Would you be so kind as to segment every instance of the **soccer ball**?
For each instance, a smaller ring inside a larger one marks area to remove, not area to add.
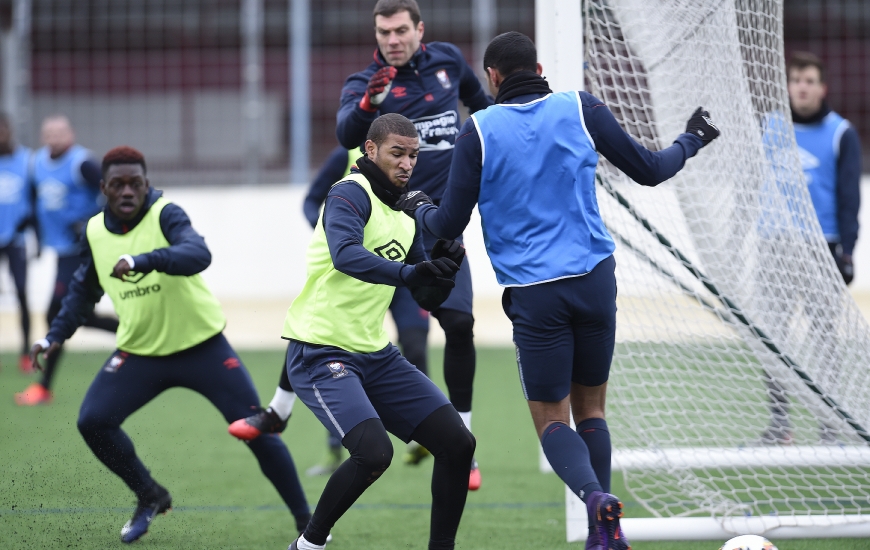
[[[754,535],[742,535],[733,538],[724,543],[720,550],[778,550],[774,544],[762,536]]]

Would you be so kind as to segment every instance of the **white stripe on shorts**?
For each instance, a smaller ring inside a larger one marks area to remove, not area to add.
[[[523,375],[523,370],[520,355],[520,350],[516,343],[513,342],[515,347],[516,357],[517,364],[519,372],[519,376],[524,397],[528,402],[529,399]]]
[[[345,437],[345,432],[344,432],[335,418],[323,400],[318,388],[314,385],[313,387],[315,395],[323,410],[324,410],[339,433],[341,438]]]

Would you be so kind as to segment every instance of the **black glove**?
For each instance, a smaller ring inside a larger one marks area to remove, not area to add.
[[[414,274],[405,281],[411,286],[421,286],[454,287],[455,283],[452,278],[459,270],[459,266],[449,258],[443,257],[427,261],[421,262],[414,265]]]
[[[430,256],[432,259],[443,258],[449,259],[460,267],[465,257],[465,248],[458,240],[449,240],[439,239],[435,244],[430,252]]]
[[[719,129],[715,126],[710,118],[709,112],[700,107],[698,107],[687,122],[686,133],[690,133],[700,138],[703,143],[702,147],[705,146],[720,135]]]
[[[399,211],[403,211],[412,218],[414,217],[416,209],[423,205],[429,204],[430,205],[434,203],[432,201],[427,195],[421,191],[409,191],[399,197],[393,207],[394,210]]]
[[[854,267],[852,257],[844,255],[838,258],[837,265],[845,283],[845,284],[849,285],[852,281],[854,277]]]
[[[397,68],[390,66],[386,66],[375,72],[369,79],[366,91],[360,102],[360,107],[367,112],[375,112],[383,101],[390,86],[397,73]]]

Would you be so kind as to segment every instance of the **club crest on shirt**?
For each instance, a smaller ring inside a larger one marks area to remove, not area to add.
[[[332,378],[340,378],[348,374],[343,363],[339,362],[332,362],[327,364],[327,366],[332,373]]]
[[[125,363],[128,353],[124,352],[119,352],[112,356],[105,366],[103,370],[106,372],[113,373],[117,372],[120,367]]]
[[[446,69],[441,69],[436,72],[436,77],[441,85],[445,89],[449,89],[453,86],[448,75]]]

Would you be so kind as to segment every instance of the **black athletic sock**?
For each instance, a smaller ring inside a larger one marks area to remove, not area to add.
[[[454,548],[456,534],[464,509],[468,492],[468,476],[476,445],[476,441],[452,406],[446,405],[431,413],[412,433],[412,439],[430,451],[434,458],[431,489],[432,497],[429,550],[450,550]]]
[[[50,389],[57,366],[64,352],[64,348],[61,346],[54,354],[44,361],[42,374],[40,384],[47,389]]]
[[[26,293],[22,290],[19,290],[17,295],[19,303],[20,319],[20,323],[22,331],[23,340],[22,345],[22,355],[26,355],[29,353],[31,340],[30,337],[30,332],[31,324],[30,315]]]
[[[604,492],[609,493],[611,484],[611,457],[612,451],[610,435],[606,421],[601,418],[588,418],[578,424],[576,430],[585,443],[587,447],[592,468]]]
[[[110,470],[122,479],[125,484],[134,492],[139,500],[147,500],[155,483],[150,474],[136,454],[133,443],[123,430],[118,427],[103,427],[87,424],[80,420],[78,428],[86,443],[98,459]]]
[[[541,439],[542,448],[555,473],[560,477],[567,486],[585,502],[588,495],[594,491],[602,491],[602,488],[590,463],[589,451],[585,443],[578,433],[562,422],[556,422],[547,427]]]
[[[469,314],[455,310],[446,309],[437,311],[437,317],[445,333],[444,366],[444,376],[450,400],[457,412],[470,412],[472,405],[473,382],[476,366],[476,356],[473,337],[474,318]]]
[[[428,329],[420,328],[412,328],[399,331],[398,338],[403,356],[413,365],[424,374],[428,376],[427,344],[428,334]]]
[[[769,404],[771,415],[771,427],[775,430],[783,433],[779,435],[784,435],[790,425],[789,414],[789,401],[785,390],[765,369],[764,374],[766,378]]]
[[[246,443],[257,459],[264,474],[274,486],[297,521],[297,525],[306,525],[310,517],[310,510],[290,453],[277,434],[264,434]]]
[[[380,419],[372,418],[361,422],[346,434],[341,443],[350,451],[350,458],[344,461],[332,475],[324,488],[304,535],[306,540],[317,545],[325,544],[327,536],[340,517],[351,507],[367,488],[379,478],[391,463],[393,452],[392,443]]]

